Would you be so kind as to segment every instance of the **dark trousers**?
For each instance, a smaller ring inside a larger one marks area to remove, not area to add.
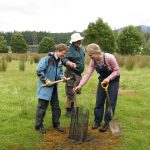
[[[75,94],[73,90],[73,88],[77,86],[80,82],[81,78],[82,78],[81,75],[79,75],[71,71],[67,70],[65,72],[65,76],[68,77],[72,77],[71,79],[66,82],[66,84],[65,89],[67,98],[66,105],[66,109],[68,110],[72,110],[73,108],[75,96]],[[81,93],[81,89],[80,91],[76,92],[76,94],[80,94]]]
[[[111,120],[112,119],[111,114],[108,108],[108,106],[106,94],[105,90],[102,88],[100,82],[99,82],[97,90],[96,105],[94,111],[95,119],[94,121],[98,123],[101,123],[103,119],[103,115],[104,115],[104,119],[105,123],[109,123]],[[118,91],[119,85],[119,81],[111,81],[109,84],[108,91],[108,95],[109,93],[112,108],[113,112],[113,114],[115,113],[115,109],[117,101]],[[106,107],[103,106],[105,105],[105,104],[106,101]],[[105,115],[104,112],[104,107],[105,108]]]
[[[61,110],[59,106],[59,102],[57,92],[57,87],[55,86],[53,90],[52,97],[50,102],[46,100],[42,99],[38,99],[38,104],[36,114],[36,126],[35,124],[36,129],[37,129],[43,126],[43,120],[46,113],[47,108],[49,103],[50,103],[52,112],[52,119],[53,127],[56,127],[60,125],[60,121],[59,121],[61,114]]]

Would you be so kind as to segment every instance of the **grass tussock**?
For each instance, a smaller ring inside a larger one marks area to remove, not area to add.
[[[6,54],[5,59],[6,57],[7,62],[11,62],[12,60],[12,58],[10,54]]]
[[[27,60],[27,55],[20,55],[19,68],[20,71],[25,71],[25,63]]]
[[[30,56],[29,59],[31,66],[34,62],[34,60],[33,56]]]
[[[142,68],[146,67],[150,67],[150,56],[146,55],[138,55],[136,56],[135,57],[135,63],[137,67]]]
[[[20,60],[19,63],[19,70],[21,71],[25,71],[25,60]]]
[[[34,63],[38,63],[42,56],[40,55],[42,54],[35,54],[34,56],[33,54]]]
[[[7,62],[5,58],[6,57],[1,57],[0,60],[0,70],[1,72],[5,72],[7,69]]]
[[[134,58],[132,56],[128,56],[125,60],[125,68],[130,71],[133,70],[133,69],[135,65]]]
[[[118,63],[120,67],[123,67],[128,70],[132,70],[135,68],[133,67],[141,68],[150,67],[150,56],[148,55],[133,55],[135,56],[131,55],[122,55],[116,54],[113,56],[115,56]]]
[[[118,54],[114,54],[115,57],[120,67],[123,67],[124,66],[124,62],[125,60],[124,56]]]

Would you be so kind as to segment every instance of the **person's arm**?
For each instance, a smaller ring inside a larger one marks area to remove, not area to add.
[[[91,60],[87,70],[83,77],[82,78],[79,84],[75,89],[75,91],[77,91],[83,87],[87,82],[91,76],[95,69],[94,62],[95,61]]]
[[[36,70],[37,75],[42,82],[45,83],[46,83],[47,78],[45,76],[45,72],[48,66],[48,60],[45,56],[44,58],[41,58],[41,59]]]
[[[68,66],[67,65],[66,63],[70,60],[72,56],[69,48],[68,51],[66,55],[62,58],[62,62],[64,66]]]
[[[64,78],[64,74],[62,66],[62,61],[61,59],[58,65],[59,69],[58,79],[56,80],[59,80],[63,78]]]
[[[72,59],[72,55],[71,50],[69,50],[66,55],[62,58],[62,62],[64,66],[69,66],[71,68],[76,68],[76,64],[74,62],[70,61]]]
[[[110,62],[109,62],[111,66],[112,70],[112,72],[109,77],[110,79],[111,80],[112,80],[116,77],[120,75],[120,71],[119,66],[117,62],[115,57],[112,55]]]
[[[111,67],[112,72],[107,78],[103,80],[104,83],[108,83],[116,77],[120,75],[120,71],[119,66],[117,62],[115,57],[112,55],[111,56],[108,60],[108,62]]]

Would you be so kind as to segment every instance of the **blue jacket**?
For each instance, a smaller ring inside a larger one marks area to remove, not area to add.
[[[43,58],[42,57],[39,63],[36,71],[39,78],[38,86],[37,91],[37,98],[39,99],[43,99],[49,101],[51,100],[51,98],[53,91],[53,87],[55,86],[46,87],[42,87],[42,83],[43,85],[47,79],[51,81],[59,80],[61,79],[63,75],[62,64],[61,60],[59,60],[58,65],[57,67],[56,64],[56,60],[53,55],[53,53],[49,53],[49,56],[47,56]]]

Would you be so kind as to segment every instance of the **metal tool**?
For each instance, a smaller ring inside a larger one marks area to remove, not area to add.
[[[77,133],[78,118],[78,108],[76,102],[76,92],[74,95],[74,107],[73,105],[74,109],[74,112],[72,112],[71,119],[71,121],[69,133],[69,138],[72,139],[76,139],[76,133],[77,135],[76,131]]]
[[[76,142],[80,143],[84,142],[88,142],[92,140],[92,138],[88,136],[88,130],[89,114],[89,110],[85,108],[80,108],[79,110],[79,106],[78,108],[76,98],[76,94],[75,92],[74,99],[74,112],[72,113],[70,127],[69,134],[69,138],[75,141]]]
[[[120,126],[116,120],[115,121],[112,109],[110,97],[108,93],[108,90],[109,84],[103,84],[103,82],[101,82],[102,89],[103,87],[106,93],[107,99],[109,110],[111,114],[112,119],[109,123],[110,128],[112,135],[116,136],[120,136],[121,134],[121,130]]]

